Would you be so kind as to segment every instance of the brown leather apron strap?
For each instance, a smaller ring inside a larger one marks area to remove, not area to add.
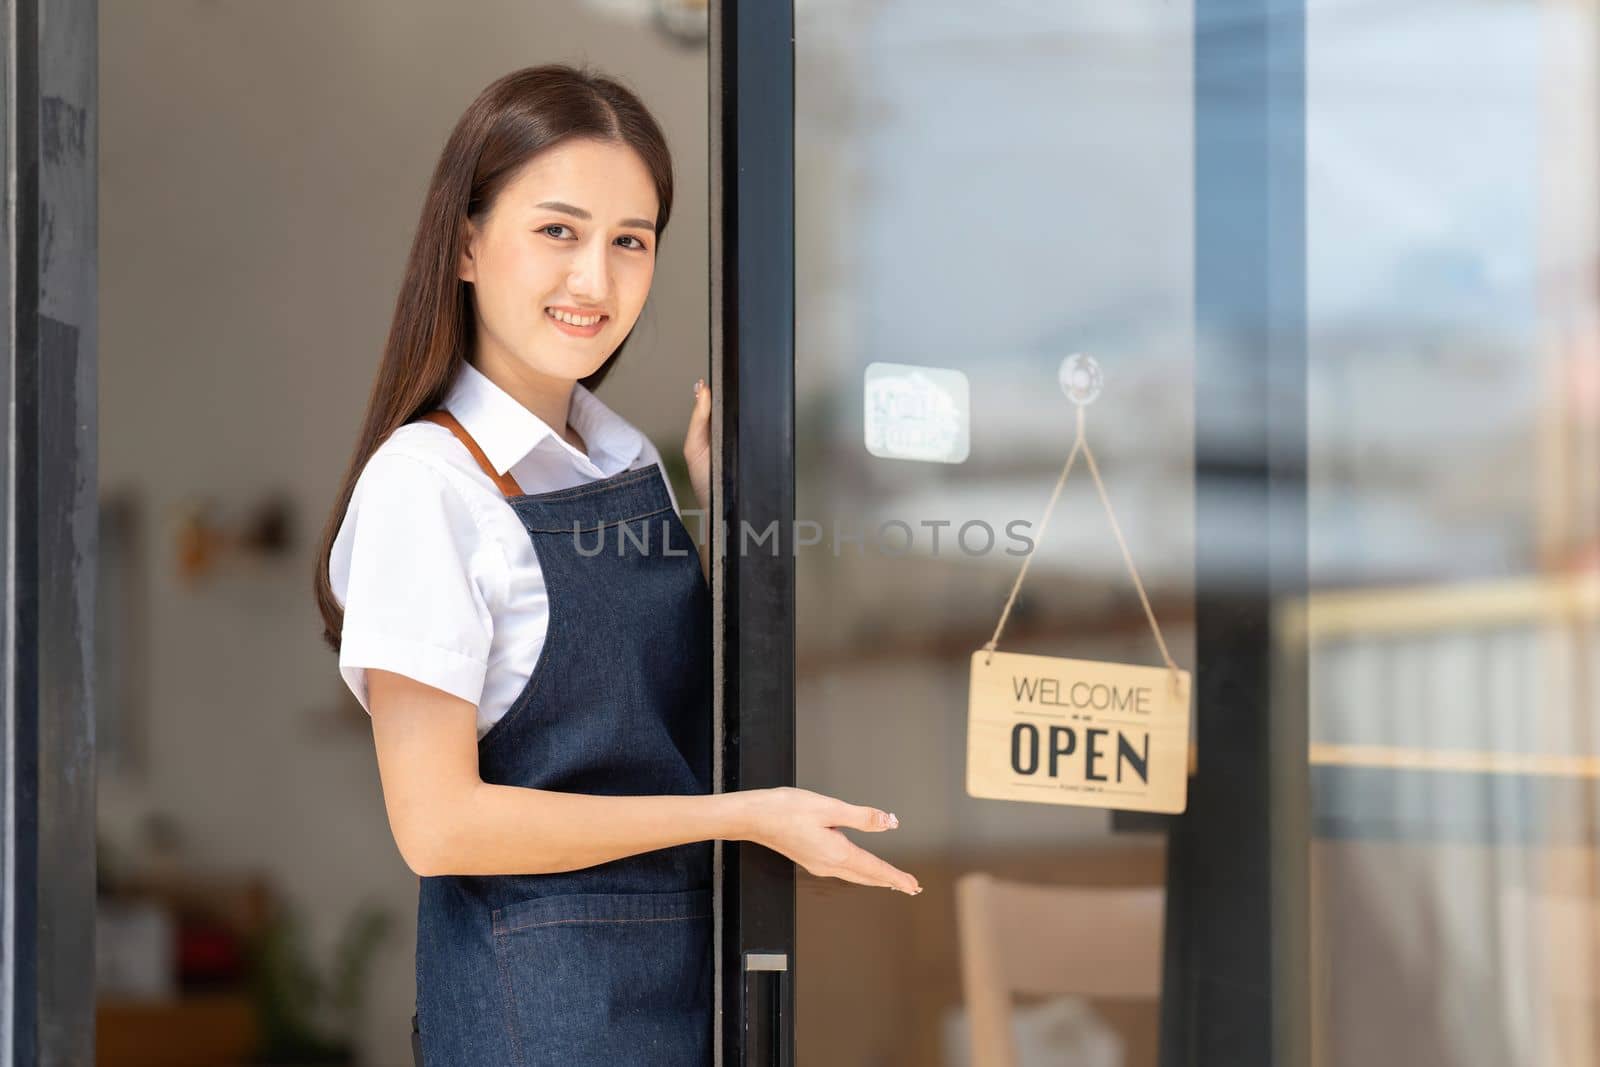
[[[506,497],[524,495],[518,484],[509,472],[503,475],[496,472],[477,443],[453,415],[446,409],[436,409],[421,416],[421,418],[437,423],[449,429],[466,447],[485,474],[495,483]]]

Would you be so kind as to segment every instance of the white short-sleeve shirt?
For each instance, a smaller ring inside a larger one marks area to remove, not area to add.
[[[507,711],[529,679],[543,645],[549,621],[548,594],[530,537],[500,491],[448,428],[426,420],[401,426],[382,442],[363,468],[331,550],[329,576],[333,594],[345,610],[338,667],[345,682],[370,714],[365,671],[374,667],[400,673],[476,704],[479,738]],[[510,473],[525,494],[559,490],[659,462],[659,452],[647,438],[580,383],[574,383],[568,417],[589,450],[586,455],[471,364],[463,364],[443,404],[473,438],[498,473]],[[678,506],[669,481],[662,477],[675,511]]]

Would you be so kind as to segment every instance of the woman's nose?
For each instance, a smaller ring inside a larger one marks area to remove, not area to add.
[[[567,286],[575,299],[598,303],[604,301],[609,293],[609,264],[607,258],[607,247],[602,244],[596,244],[581,251],[574,261]]]

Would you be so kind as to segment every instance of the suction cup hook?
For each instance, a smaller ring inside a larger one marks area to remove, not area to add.
[[[1100,365],[1093,357],[1080,353],[1074,353],[1063,359],[1058,372],[1058,380],[1064,393],[1074,404],[1083,407],[1093,403],[1099,397],[1103,384],[1103,375]]]

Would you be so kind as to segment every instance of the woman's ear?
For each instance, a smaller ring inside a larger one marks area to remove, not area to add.
[[[467,230],[460,259],[458,265],[458,278],[465,282],[475,283],[475,254],[478,230],[470,218],[466,222]]]

